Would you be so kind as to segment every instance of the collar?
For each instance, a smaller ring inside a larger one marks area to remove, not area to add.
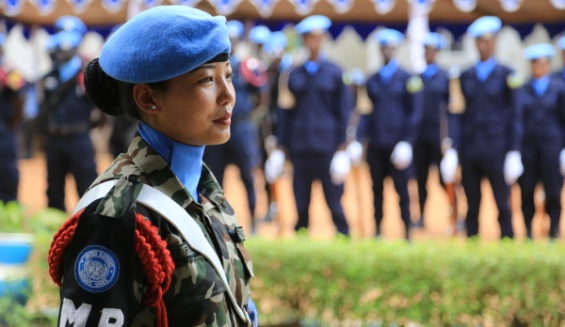
[[[540,96],[544,94],[548,87],[551,79],[549,74],[546,74],[546,75],[542,77],[537,79],[533,78],[531,79],[531,83],[534,90],[537,95]]]
[[[430,64],[429,64],[424,71],[423,70],[422,76],[426,78],[430,78],[437,74],[439,70],[439,67],[434,63]]]
[[[490,57],[490,58],[484,61],[479,61],[475,66],[476,73],[479,80],[483,81],[486,80],[496,65],[497,63],[494,57]]]
[[[174,141],[144,122],[139,122],[139,133],[142,139],[146,141],[164,160],[181,183],[189,192],[193,200],[198,201],[198,187],[202,171],[203,164],[202,160],[204,152],[205,146],[191,146]]]
[[[60,76],[62,82],[66,82],[68,81],[77,75],[82,68],[82,60],[77,56],[75,56],[63,64],[59,67],[59,78]]]
[[[380,69],[379,73],[382,79],[386,82],[390,81],[390,80],[399,67],[397,60],[391,59],[388,64],[384,66]]]

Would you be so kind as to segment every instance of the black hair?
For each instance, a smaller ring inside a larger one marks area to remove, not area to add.
[[[133,93],[134,83],[128,83],[119,81],[106,74],[100,66],[98,57],[91,61],[85,69],[84,76],[85,87],[90,97],[98,108],[107,114],[114,116],[124,114],[138,120],[140,119],[139,110],[133,98]],[[150,87],[156,90],[165,90],[167,86],[167,81],[162,81],[153,83],[145,83]]]

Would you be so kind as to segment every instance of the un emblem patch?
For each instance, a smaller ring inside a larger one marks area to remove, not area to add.
[[[119,264],[116,255],[108,249],[99,245],[91,245],[82,250],[78,257],[74,267],[75,279],[82,289],[92,293],[98,293],[103,292],[111,288],[117,280],[119,275]]]

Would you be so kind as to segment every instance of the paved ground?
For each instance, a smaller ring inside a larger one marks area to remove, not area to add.
[[[346,189],[342,201],[354,237],[371,237],[374,232],[374,226],[370,177],[366,166],[361,166],[357,180],[352,174],[346,184]],[[30,213],[45,207],[46,172],[44,159],[41,153],[36,153],[32,159],[21,160],[20,165],[21,176],[20,199]],[[449,219],[445,194],[437,182],[437,172],[433,171],[429,183],[429,205],[425,208],[426,226],[425,230],[414,230],[412,239],[447,239],[446,232]],[[315,183],[313,188],[310,235],[314,237],[332,237],[335,232],[319,183]],[[399,215],[398,198],[390,180],[386,180],[384,202],[383,237],[393,239],[402,238],[403,231]],[[247,202],[243,185],[239,179],[237,168],[230,166],[226,174],[225,190],[243,225],[248,231],[250,216],[247,207]],[[296,217],[289,173],[279,182],[281,229],[283,236],[292,236]],[[497,239],[499,232],[497,221],[497,213],[490,188],[485,181],[483,188],[483,202],[480,213],[480,236],[485,239]],[[522,239],[525,234],[519,204],[519,188],[514,188],[512,195],[512,200],[514,215],[514,226],[517,237]],[[267,205],[261,177],[258,172],[257,185],[258,201],[257,216],[266,214]],[[534,237],[540,237],[547,235],[548,219],[538,214],[534,221]],[[73,180],[68,177],[66,205],[69,211],[78,202]],[[258,236],[275,237],[279,234],[278,224],[262,224],[258,230]],[[100,153],[97,158],[99,171],[103,170],[111,161],[101,145],[96,145]],[[410,185],[413,198],[412,205],[413,218],[417,217],[419,211],[416,196],[415,182]],[[466,208],[464,197],[460,196],[460,212],[465,212]]]

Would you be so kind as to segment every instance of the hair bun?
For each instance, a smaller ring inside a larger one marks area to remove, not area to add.
[[[95,58],[89,63],[85,69],[84,74],[85,87],[90,97],[98,108],[107,114],[113,116],[122,114],[123,112],[120,106],[120,103],[118,87],[118,81],[106,74],[99,65],[99,59]]]

